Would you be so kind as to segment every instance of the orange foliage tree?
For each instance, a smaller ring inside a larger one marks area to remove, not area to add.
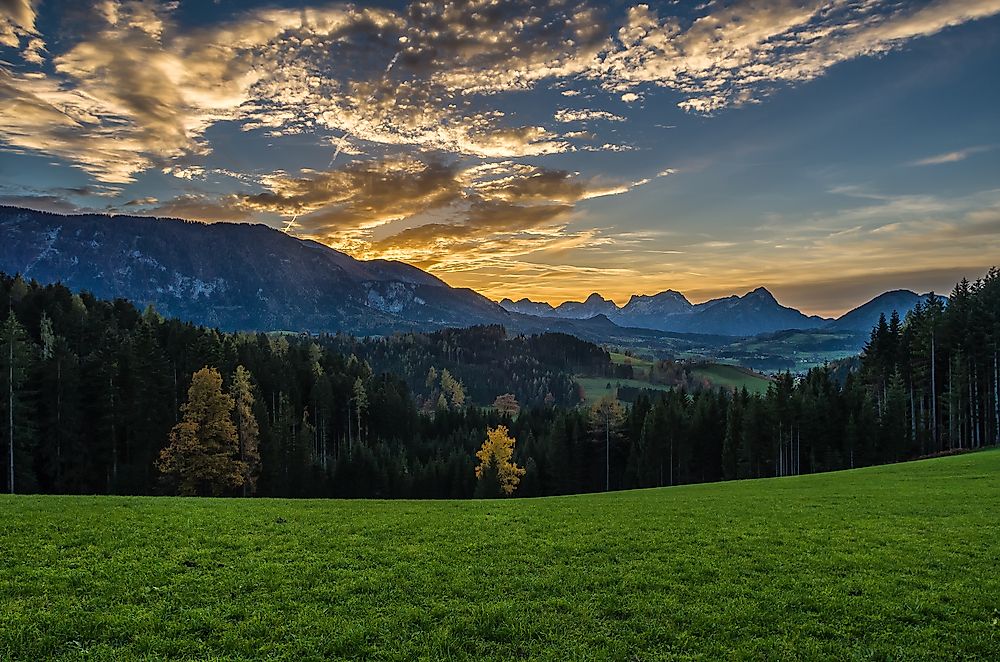
[[[183,418],[170,432],[169,443],[161,452],[157,465],[160,471],[177,479],[179,492],[184,495],[220,495],[227,489],[241,487],[250,475],[247,463],[240,459],[240,450],[237,429],[232,419],[234,399],[222,391],[222,378],[218,370],[206,367],[194,373],[188,393],[188,401],[181,406]]]

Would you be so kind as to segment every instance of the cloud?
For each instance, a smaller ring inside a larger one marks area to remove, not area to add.
[[[80,12],[79,35],[60,35],[58,53],[49,55],[37,28],[36,3],[31,0],[1,0],[0,43],[21,48],[21,65],[0,71],[0,139],[9,150],[40,153],[63,159],[102,182],[123,185],[150,168],[169,168],[179,160],[190,165],[212,151],[206,130],[225,120],[272,137],[305,133],[336,136],[332,158],[369,153],[378,146],[485,159],[521,158],[573,151],[621,151],[631,147],[613,142],[577,146],[573,141],[590,137],[559,133],[500,109],[496,99],[533,89],[546,80],[557,87],[575,80],[590,80],[625,103],[637,102],[653,87],[668,87],[683,95],[680,107],[707,115],[723,107],[755,102],[780,85],[813,79],[838,62],[895,49],[909,40],[1000,12],[1000,0],[938,0],[918,5],[870,0],[740,0],[728,4],[708,3],[695,9],[695,16],[671,16],[641,3],[612,19],[604,9],[560,3],[534,3],[527,0],[431,2],[417,1],[399,10],[332,4],[297,9],[261,8],[246,11],[226,21],[194,28],[178,24],[174,3],[102,0],[90,11]],[[622,121],[622,117],[606,109],[556,110],[555,122]]]
[[[624,193],[634,186],[645,182],[626,184],[595,179],[583,179],[567,171],[547,169],[529,166],[520,166],[510,175],[491,180],[472,184],[476,195],[488,200],[519,203],[530,202],[553,202],[569,204],[588,199]]]
[[[150,167],[164,167],[177,158],[206,154],[211,148],[203,136],[210,125],[231,119],[276,136],[330,129],[343,135],[337,153],[358,153],[357,143],[402,145],[486,158],[531,156],[567,151],[571,146],[545,127],[519,124],[499,111],[473,103],[474,98],[530,89],[542,80],[576,76],[589,70],[608,41],[608,27],[596,9],[554,6],[542,9],[527,1],[414,3],[400,12],[335,4],[317,8],[252,10],[226,23],[184,30],[176,22],[172,3],[106,0],[87,16],[84,36],[53,58],[54,72],[6,72],[0,92],[0,138],[12,148],[50,154],[69,161],[104,182],[126,183]],[[34,31],[34,5],[23,1],[5,0],[7,14],[0,26],[0,39],[7,43]]]
[[[31,0],[0,0],[0,45],[16,48],[20,47],[21,39],[25,38],[30,42],[32,35],[37,35],[35,27],[36,16],[35,1]]]
[[[24,194],[16,195],[2,194],[0,198],[0,205],[7,206],[23,207],[31,209],[62,214],[69,214],[78,213],[82,210],[76,205],[62,196],[41,194]]]
[[[323,171],[305,171],[298,176],[278,174],[263,178],[262,183],[267,190],[261,193],[241,196],[240,205],[249,210],[271,212],[287,217],[302,216],[296,220],[303,234],[328,240],[339,233],[357,230],[367,230],[392,221],[411,217],[427,211],[444,207],[462,198],[462,187],[456,168],[436,163],[425,163],[406,157],[375,161],[359,161],[337,170]]]
[[[174,36],[168,43],[166,33],[172,29],[168,7],[141,2],[115,4],[114,23],[106,23],[53,59],[54,76],[32,71],[0,74],[0,138],[14,149],[35,151],[63,158],[105,183],[127,183],[136,173],[184,155],[206,153],[209,147],[200,140],[205,130],[215,122],[236,117],[239,106],[248,99],[248,89],[256,75],[250,64],[235,56],[234,48],[218,41],[204,44]]]
[[[184,194],[169,200],[160,202],[155,198],[148,198],[132,200],[123,205],[129,214],[140,214],[146,216],[167,217],[208,222],[235,222],[251,220],[251,213],[246,209],[241,207],[235,195],[229,195],[218,198],[203,194]],[[144,207],[136,211],[135,207]]]
[[[470,248],[470,242],[487,241],[497,241],[505,236],[545,228],[552,231],[563,227],[560,223],[573,208],[569,205],[562,204],[528,205],[519,205],[496,201],[475,203],[460,221],[452,223],[429,223],[408,229],[377,242],[373,247],[381,253],[404,250],[410,260],[417,256],[418,262],[426,262],[427,257],[419,254],[423,251],[447,250],[450,258],[456,249]]]
[[[996,147],[993,145],[981,145],[936,155],[911,162],[909,165],[916,166],[925,166],[947,164],[962,161],[973,155],[989,151]]]
[[[554,118],[557,122],[565,123],[574,122],[584,122],[596,120],[601,120],[613,122],[624,122],[625,118],[607,111],[590,109],[567,109],[563,108],[556,111]]]
[[[593,198],[623,193],[646,182],[624,183],[510,161],[494,161],[465,167],[403,156],[355,162],[326,171],[305,170],[296,175],[274,173],[259,180],[264,191],[241,195],[228,203],[248,212],[276,214],[284,218],[298,236],[315,239],[359,256],[400,259],[436,270],[458,270],[575,243],[586,243],[594,234],[588,231],[571,232],[566,229],[577,203]]]
[[[616,46],[607,52],[596,75],[605,88],[635,96],[631,89],[645,83],[673,89],[686,96],[678,105],[688,111],[707,114],[725,107],[755,102],[781,84],[792,84],[817,78],[839,62],[888,52],[915,38],[929,36],[953,26],[1000,13],[1000,0],[939,0],[923,4],[882,2],[878,0],[827,0],[823,2],[801,2],[797,0],[744,0],[725,5],[707,3],[701,7],[704,13],[689,21],[673,16],[662,16],[644,3],[631,8],[617,36]]]

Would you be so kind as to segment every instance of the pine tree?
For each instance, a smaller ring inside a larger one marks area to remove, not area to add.
[[[590,412],[591,428],[598,440],[603,440],[605,449],[605,474],[604,479],[605,491],[610,490],[611,442],[613,437],[617,440],[620,426],[625,417],[624,408],[614,395],[606,395],[592,405]]]
[[[79,458],[84,451],[76,445],[80,437],[79,403],[80,397],[78,360],[71,350],[66,339],[55,333],[51,318],[43,313],[40,325],[41,351],[35,374],[35,379],[39,393],[35,401],[38,438],[38,481],[41,488],[56,492],[70,491],[71,485],[67,478],[67,468],[75,476],[81,472],[81,462],[70,462],[70,458]]]
[[[722,470],[724,479],[731,480],[737,478],[737,469],[742,441],[743,415],[743,400],[738,393],[731,401],[727,410],[725,433],[722,450]]]
[[[357,438],[360,444],[362,440],[362,415],[367,410],[368,404],[368,397],[364,382],[359,376],[355,381],[352,390],[352,401],[354,402],[357,424]]]
[[[34,348],[27,333],[11,310],[2,328],[0,339],[0,375],[3,385],[4,396],[3,408],[8,458],[6,475],[8,492],[14,494],[17,487],[19,474],[27,473],[28,467],[21,468],[17,458],[29,444],[31,438],[29,418],[24,387],[27,381],[33,358]],[[15,284],[19,283],[25,287],[23,281],[17,280]],[[23,292],[18,296],[26,296]]]

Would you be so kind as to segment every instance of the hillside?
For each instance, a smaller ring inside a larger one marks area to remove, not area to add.
[[[997,650],[997,539],[1000,534],[1000,451],[986,452],[829,474],[593,495],[525,500],[456,502],[169,499],[105,497],[0,497],[0,658],[13,659],[276,657],[300,659],[650,659],[681,658],[931,659],[994,658]]]
[[[130,216],[80,215],[68,216],[0,206],[0,229],[5,239],[0,245],[0,271],[21,274],[45,284],[61,282],[74,291],[86,290],[103,299],[124,298],[141,307],[151,303],[163,314],[227,330],[341,331],[360,334],[385,334],[403,330],[420,330],[485,323],[509,323],[510,316],[502,308],[471,290],[452,288],[439,279],[408,264],[382,260],[360,261],[316,242],[300,240],[263,225],[195,222]]]
[[[61,283],[76,292],[87,291],[102,299],[123,298],[142,308],[151,303],[161,314],[228,331],[343,332],[358,335],[376,335],[500,323],[513,333],[537,334],[552,331],[571,334],[591,341],[667,347],[718,342],[715,337],[679,337],[646,328],[624,328],[603,316],[589,319],[553,318],[507,310],[470,289],[451,287],[436,277],[406,263],[382,260],[362,261],[313,241],[302,240],[261,224],[229,223],[209,224],[182,220],[121,215],[62,215],[0,205],[0,230],[6,240],[0,244],[0,272],[36,280],[43,285]]]
[[[908,290],[893,290],[882,294],[863,304],[849,311],[826,326],[829,330],[844,330],[868,333],[877,325],[881,315],[889,319],[893,311],[897,312],[901,320],[922,300],[926,299],[928,295],[921,295]]]

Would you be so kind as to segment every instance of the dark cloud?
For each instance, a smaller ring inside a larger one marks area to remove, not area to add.
[[[462,221],[451,223],[430,223],[408,229],[377,242],[374,246],[380,250],[400,249],[409,250],[417,249],[423,250],[437,246],[445,246],[479,240],[493,240],[506,235],[533,229],[548,227],[565,218],[572,209],[570,205],[546,205],[528,206],[491,202],[475,204]]]
[[[425,163],[407,158],[375,161],[359,161],[337,170],[305,173],[299,177],[280,175],[265,178],[264,183],[269,190],[258,194],[242,196],[241,205],[248,209],[273,212],[286,216],[302,216],[297,222],[303,232],[318,235],[350,229],[366,228],[447,206],[461,198],[462,188],[456,167],[436,163]]]
[[[147,216],[170,217],[208,222],[243,221],[251,220],[250,212],[239,205],[239,199],[235,196],[225,196],[220,199],[211,197],[201,194],[187,194],[165,201],[157,203],[155,199],[135,200],[126,203],[126,207],[144,206],[152,204],[139,212],[129,210],[129,213],[140,213]]]
[[[26,194],[22,195],[0,195],[0,205],[22,207],[43,211],[65,214],[79,213],[85,211],[72,202],[63,197],[56,195],[43,195]]]

